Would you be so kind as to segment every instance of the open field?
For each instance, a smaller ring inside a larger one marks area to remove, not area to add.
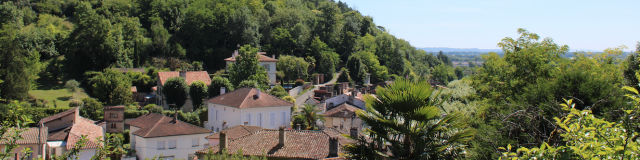
[[[51,89],[49,90],[33,90],[29,91],[29,94],[38,99],[44,99],[47,101],[47,105],[50,107],[54,107],[54,103],[53,100],[56,100],[56,105],[59,107],[68,107],[72,93],[70,93],[65,89]],[[77,91],[76,99],[80,99],[84,98],[89,97],[84,91],[79,91],[78,93]]]

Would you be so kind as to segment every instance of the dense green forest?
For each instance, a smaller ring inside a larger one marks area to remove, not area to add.
[[[569,46],[555,43],[552,38],[543,38],[524,29],[517,29],[519,37],[507,37],[496,43],[503,51],[499,53],[465,54],[428,53],[411,45],[407,41],[392,35],[382,26],[375,25],[373,17],[363,15],[340,1],[310,0],[15,0],[11,1],[3,0],[0,9],[0,96],[5,103],[0,104],[0,119],[7,122],[31,114],[35,120],[61,111],[65,108],[45,110],[37,103],[33,103],[28,91],[53,83],[59,86],[71,78],[76,80],[97,99],[88,98],[74,101],[70,105],[86,104],[82,112],[99,120],[100,113],[85,113],[106,105],[130,104],[130,89],[133,84],[144,90],[153,87],[158,70],[207,70],[210,74],[224,72],[225,60],[236,50],[246,54],[262,51],[279,59],[278,68],[306,68],[310,73],[286,71],[278,74],[280,79],[292,80],[299,76],[307,80],[314,72],[330,76],[342,70],[341,80],[362,83],[369,72],[372,84],[394,79],[400,85],[379,90],[380,101],[367,100],[369,107],[358,114],[372,128],[365,134],[374,139],[359,139],[358,145],[352,146],[350,156],[356,159],[376,159],[386,156],[387,145],[393,145],[395,156],[401,159],[437,158],[442,159],[496,159],[502,157],[573,159],[624,157],[633,158],[638,155],[638,117],[640,108],[639,89],[640,43],[630,55],[623,52],[626,46],[613,47],[599,53],[583,52],[570,52]],[[190,87],[202,93],[199,97],[216,96],[221,86],[231,90],[236,87],[266,84],[264,74],[246,75],[253,70],[260,70],[256,59],[248,59],[246,63],[252,65],[230,67],[229,79],[215,76],[210,87],[200,83]],[[132,117],[151,112],[172,114],[153,105],[141,109],[131,104],[127,109]],[[205,110],[189,113],[180,113],[180,118],[195,124],[207,118]],[[148,69],[146,74],[129,72],[125,75],[108,67],[142,67]],[[184,99],[188,91],[185,81],[176,80]],[[68,86],[79,86],[78,82],[69,81]],[[6,123],[5,129],[16,123]],[[440,84],[436,88],[426,84]]]
[[[4,82],[2,88],[2,98],[23,100],[27,98],[27,91],[44,82],[71,79],[83,80],[85,71],[101,71],[109,67],[144,67],[167,68],[171,70],[184,70],[186,64],[198,61],[204,70],[213,73],[225,67],[224,59],[230,57],[240,46],[249,45],[274,56],[290,55],[304,58],[315,65],[314,72],[330,74],[346,66],[357,82],[362,82],[363,72],[372,74],[372,83],[384,81],[395,75],[416,79],[427,78],[432,69],[444,61],[412,46],[406,41],[389,34],[382,26],[377,26],[372,17],[363,15],[341,2],[318,0],[170,0],[71,0],[54,1],[34,0],[4,1],[0,7],[2,35],[2,78]]]

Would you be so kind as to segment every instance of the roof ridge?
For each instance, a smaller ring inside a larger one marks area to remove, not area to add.
[[[245,103],[248,96],[250,95],[254,88],[252,87],[244,87],[240,89],[246,88],[249,88],[250,89],[248,93],[242,100],[242,101],[238,107],[238,108],[242,108],[243,104]]]
[[[164,115],[160,115],[162,116],[154,125],[154,126],[149,129],[149,133],[148,131],[144,136],[145,137],[147,137],[156,126],[163,120],[165,116]]]

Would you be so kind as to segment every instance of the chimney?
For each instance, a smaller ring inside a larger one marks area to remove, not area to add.
[[[178,117],[177,119],[178,115],[177,117],[178,113],[176,110],[173,116],[173,122],[176,123],[177,123],[178,119]]]
[[[228,148],[228,139],[226,133],[228,131],[220,131],[219,134],[220,141],[219,144],[219,150],[221,154],[222,152],[222,151]]]
[[[354,138],[357,138],[358,136],[358,127],[351,127],[350,132],[350,136]]]
[[[275,59],[275,54],[274,55],[273,53],[272,58]]]
[[[284,146],[285,144],[286,139],[285,130],[286,126],[280,126],[278,132],[279,130],[279,141],[278,145]]]
[[[231,57],[236,58],[238,55],[238,50],[234,50],[233,56]]]
[[[226,88],[225,87],[221,87],[220,90],[220,95],[225,94],[226,90]]]
[[[368,85],[370,84],[370,75],[372,74],[368,73],[366,75],[366,79],[365,84]]]
[[[329,140],[329,153],[328,157],[338,157],[338,150],[339,146],[338,139],[337,137],[330,137]]]
[[[179,71],[179,76],[185,79],[186,81],[187,78],[187,74],[186,76],[187,72],[185,71]]]
[[[258,98],[259,100],[260,96],[260,91],[261,93],[260,89],[256,89],[256,95]]]

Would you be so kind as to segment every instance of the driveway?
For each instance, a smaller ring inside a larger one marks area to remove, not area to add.
[[[318,90],[320,86],[324,86],[327,84],[332,84],[336,82],[338,77],[341,74],[339,73],[335,73],[335,75],[332,80],[323,84],[314,85],[314,88],[309,90],[306,92],[300,95],[295,98],[296,100],[296,104],[298,107],[303,106],[305,100],[306,101],[309,97],[313,96],[314,90]]]

